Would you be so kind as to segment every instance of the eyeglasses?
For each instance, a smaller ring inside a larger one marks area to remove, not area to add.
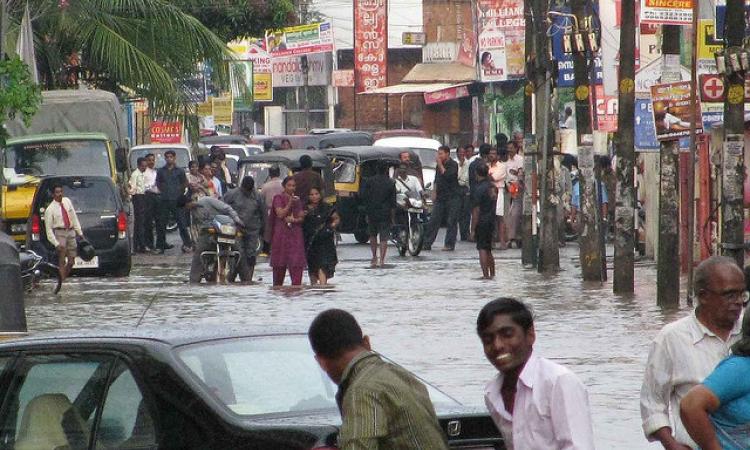
[[[709,292],[720,297],[727,302],[740,301],[743,306],[747,306],[749,302],[750,298],[750,293],[746,290],[738,290],[722,292],[718,292],[707,289],[704,289],[704,291]]]

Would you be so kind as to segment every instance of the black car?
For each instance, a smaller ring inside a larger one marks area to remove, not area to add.
[[[235,332],[231,330],[162,329],[137,328],[30,337],[0,344],[0,391],[3,397],[0,412],[0,448],[20,450],[65,448],[76,449],[199,449],[335,450],[340,419],[335,401],[336,387],[316,364],[305,333]],[[495,450],[504,448],[496,428],[488,414],[467,409],[451,398],[427,385],[452,449]]]
[[[84,236],[94,247],[96,256],[90,261],[85,261],[77,256],[74,267],[74,273],[87,272],[125,276],[129,275],[131,267],[130,236],[128,228],[128,218],[118,190],[110,178],[97,176],[57,176],[43,178],[38,187],[32,202],[30,225],[27,232],[26,247],[54,262],[57,260],[57,253],[47,238],[44,220],[44,212],[48,205],[53,201],[51,187],[59,182],[63,187],[64,195],[70,199],[76,211]]]

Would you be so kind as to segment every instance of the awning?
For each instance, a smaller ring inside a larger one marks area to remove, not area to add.
[[[455,62],[447,63],[420,63],[415,65],[403,79],[401,83],[449,83],[454,84],[464,82],[474,82],[477,78],[476,68],[468,66]]]
[[[426,105],[433,104],[465,97],[469,97],[469,86],[472,82],[466,82],[457,84],[443,83],[432,83],[428,84],[414,83],[404,83],[381,88],[362,93],[363,94],[387,94],[391,95],[422,94]]]

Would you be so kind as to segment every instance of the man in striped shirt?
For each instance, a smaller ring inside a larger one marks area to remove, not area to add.
[[[316,359],[322,368],[339,387],[336,397],[342,418],[338,445],[341,450],[412,450],[416,449],[433,450],[447,450],[448,446],[440,427],[432,404],[425,386],[410,373],[404,369],[384,361],[379,355],[371,351],[370,343],[353,316],[344,310],[330,309],[319,314],[311,324],[308,334]]]

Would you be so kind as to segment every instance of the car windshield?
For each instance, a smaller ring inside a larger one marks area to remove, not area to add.
[[[77,213],[93,213],[97,214],[114,213],[117,211],[117,202],[112,185],[104,180],[95,180],[86,179],[82,180],[77,180],[63,184],[64,196],[70,199]],[[40,212],[43,212],[46,207],[52,200],[52,194],[46,189],[40,193],[40,198],[37,205],[41,205]]]
[[[282,335],[274,336],[229,339],[189,345],[177,350],[178,356],[196,377],[203,383],[207,390],[237,415],[253,415],[279,413],[294,413],[308,411],[337,409],[335,395],[337,388],[320,368],[315,360],[306,335]],[[433,403],[454,406],[458,404],[454,399],[425,383]]]
[[[432,168],[436,168],[437,164],[437,150],[428,148],[411,148],[410,150],[414,151],[418,155],[422,165],[422,167]]]
[[[18,174],[38,176],[45,175],[90,175],[111,176],[111,169],[108,149],[105,141],[99,140],[70,140],[68,141],[40,142],[9,145],[4,151],[4,167],[11,168]]]
[[[239,157],[243,157],[247,156],[245,151],[243,148],[235,147],[223,147],[222,149],[225,153],[227,155],[234,155]]]
[[[342,183],[351,183],[355,182],[356,176],[356,163],[354,159],[343,157],[332,158],[332,163],[335,182]]]
[[[155,155],[155,168],[162,168],[166,163],[164,156],[164,153],[169,150],[173,150],[176,155],[176,166],[185,169],[187,169],[190,157],[189,152],[184,148],[163,148],[151,148],[131,149],[129,157],[129,163],[132,171],[137,169],[137,159],[140,157],[144,157],[148,154],[151,153]]]
[[[269,169],[275,166],[280,168],[280,176],[282,179],[288,175],[289,171],[288,167],[279,163],[246,163],[241,166],[240,180],[246,176],[252,176],[257,187],[261,187],[264,183],[268,181],[269,175],[268,173]]]

